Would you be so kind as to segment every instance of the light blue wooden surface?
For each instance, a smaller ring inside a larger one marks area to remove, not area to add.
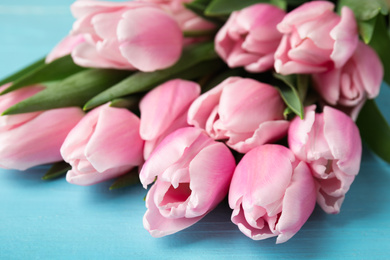
[[[168,237],[157,239],[153,238],[143,229],[142,219],[145,209],[143,198],[146,193],[141,186],[114,191],[109,191],[110,181],[91,187],[80,187],[69,184],[63,179],[46,182],[40,180],[45,168],[39,167],[23,172],[8,170],[0,170],[0,259],[197,259],[263,259],[284,258],[389,259],[390,231],[390,165],[381,161],[366,150],[364,153],[361,170],[349,192],[339,215],[326,215],[318,207],[298,234],[285,244],[275,245],[275,240],[253,241],[241,234],[230,221],[231,212],[225,202],[200,222],[186,230]],[[43,56],[69,31],[73,20],[68,10],[68,5],[73,1],[63,0],[37,0],[31,1],[1,0],[0,5],[0,78]],[[390,122],[390,109],[386,108],[390,99],[390,88],[384,86],[378,101]]]

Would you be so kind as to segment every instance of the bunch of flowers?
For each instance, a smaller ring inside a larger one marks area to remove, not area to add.
[[[55,163],[42,179],[50,179],[66,174],[67,182],[78,185],[91,185],[117,177],[111,188],[127,186],[139,180],[145,188],[152,184],[145,199],[147,208],[143,223],[152,236],[159,237],[174,233],[193,225],[213,209],[227,196],[232,212],[231,220],[248,237],[258,240],[276,236],[278,244],[289,240],[304,224],[311,214],[317,202],[326,213],[339,213],[346,194],[359,171],[362,152],[361,136],[370,148],[384,160],[390,163],[390,127],[381,115],[373,100],[379,93],[382,80],[390,82],[389,36],[386,21],[389,7],[384,0],[369,1],[359,0],[319,1],[273,0],[265,1],[241,0],[142,0],[127,2],[108,2],[89,0],[78,0],[70,7],[76,20],[70,33],[46,57],[1,81],[0,112],[0,167],[24,170],[38,165]]]

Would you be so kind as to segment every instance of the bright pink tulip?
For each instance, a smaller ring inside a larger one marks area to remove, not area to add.
[[[5,168],[24,170],[38,165],[56,162],[62,160],[60,152],[60,148],[68,132],[80,121],[84,114],[80,108],[72,107],[67,108],[55,109],[46,111],[34,112],[21,114],[1,116],[0,119],[0,167]],[[40,86],[29,86],[0,96],[0,114],[8,108],[34,95],[44,88]],[[10,85],[0,87],[1,92]]]
[[[146,197],[146,205],[148,209],[144,216],[144,227],[156,238],[175,233],[192,225],[198,221],[210,211],[226,196],[235,166],[235,160],[228,148],[222,143],[216,142],[206,135],[201,129],[189,127],[177,130],[164,139],[145,163],[140,173],[140,179],[145,188],[157,178]]]
[[[188,123],[203,129],[213,138],[217,140],[227,140],[226,144],[240,153],[245,153],[256,146],[275,141],[286,135],[290,123],[282,118],[285,105],[276,89],[269,85],[250,79],[235,77],[230,77],[211,90],[205,93],[195,100],[191,106],[188,113]]]
[[[140,103],[141,120],[140,127],[140,137],[145,140],[144,153],[144,158],[147,159],[155,148],[167,135],[180,128],[188,126],[187,119],[187,112],[191,103],[200,95],[200,86],[196,83],[179,79],[175,79],[167,82],[159,86],[147,93]]]
[[[139,135],[139,118],[126,109],[110,107],[108,103],[89,112],[72,130],[66,138],[61,148],[61,152],[63,159],[73,167],[67,174],[66,178],[68,182],[79,185],[92,185],[125,174],[134,167],[140,165],[143,161],[142,157],[143,141]]]
[[[274,54],[283,35],[277,30],[276,25],[282,20],[285,15],[284,11],[272,5],[266,4],[256,4],[244,9],[240,11],[233,12],[227,22],[220,30],[216,36],[215,41],[215,48],[220,57],[232,68],[244,66],[247,71],[254,72],[260,72],[265,71],[273,67],[274,61]]]
[[[155,4],[142,2],[124,2],[120,3],[88,0],[79,0],[74,3],[71,8],[74,15],[77,19],[73,27],[72,35],[83,35],[85,42],[77,45],[72,52],[72,56],[75,62],[81,66],[92,67],[111,68],[150,71],[166,68],[174,64],[180,58],[183,42],[182,32],[177,22],[165,11]]]
[[[318,73],[337,68],[341,68],[353,54],[358,44],[358,34],[356,21],[353,12],[347,7],[343,7],[341,13],[341,17],[333,12],[334,4],[326,1],[312,1],[302,5],[289,13],[285,17],[277,27],[280,32],[284,34],[281,42],[275,54],[275,70],[279,73],[283,74],[306,73]]]
[[[84,42],[85,40],[83,36],[84,35],[68,35],[47,55],[46,59],[46,63],[49,63],[61,57],[71,54],[71,53],[76,46]]]
[[[288,135],[288,141],[290,148],[299,159],[308,163],[312,171],[317,187],[317,203],[328,213],[338,213],[346,194],[359,170],[361,158],[362,148],[359,130],[350,117],[338,110],[327,106],[324,107],[323,113],[319,114],[315,113],[315,106],[310,106],[305,109],[305,116],[304,121],[297,117],[291,123]]]
[[[372,99],[378,95],[383,77],[383,67],[379,58],[375,51],[369,46],[360,41],[357,48],[353,55],[342,68],[322,73],[313,75],[314,85],[319,93],[326,102],[343,110],[347,110],[347,111],[355,121],[361,108],[364,104],[367,98]]]
[[[309,168],[305,162],[298,161],[290,150],[283,146],[277,145],[262,145],[250,151],[242,158],[235,171],[232,180],[229,192],[229,204],[233,211],[231,219],[245,235],[255,240],[259,240],[277,236],[276,244],[285,242],[298,232],[311,214],[314,208],[316,199],[316,194],[315,185]]]

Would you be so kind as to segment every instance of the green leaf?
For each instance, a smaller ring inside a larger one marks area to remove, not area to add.
[[[19,79],[20,78],[26,74],[45,64],[45,58],[43,58],[31,64],[19,71],[11,75],[0,81],[0,86],[4,85],[4,84],[12,82]]]
[[[291,119],[295,117],[295,113],[292,111],[290,107],[286,107],[283,113],[284,118],[285,120],[289,120],[291,117]],[[291,116],[292,115],[294,116]]]
[[[382,62],[384,69],[384,79],[389,85],[390,83],[390,37],[388,33],[387,34],[387,29],[385,21],[385,17],[381,15],[377,17],[374,31],[370,44],[370,46],[374,48]]]
[[[109,190],[119,189],[122,188],[135,185],[136,184],[140,183],[138,171],[138,169],[139,168],[135,167],[128,173],[120,177],[110,186]]]
[[[378,15],[380,13],[384,15],[388,15],[388,7],[386,3],[386,0],[340,0],[338,6],[338,11],[340,12],[343,6],[348,6],[354,13],[357,20],[362,21],[366,21],[371,19]]]
[[[275,87],[276,87],[281,95],[282,98],[287,106],[297,115],[302,119],[304,118],[304,111],[302,102],[299,96],[299,94],[295,86],[294,86],[296,81],[295,77],[297,77],[295,75],[291,75],[285,76],[278,74],[274,73],[274,77],[278,80]]]
[[[138,111],[138,109],[139,103],[143,95],[137,94],[129,96],[126,97],[120,98],[119,98],[112,100],[109,106],[112,107],[122,108],[126,108],[134,112],[135,111],[139,112]]]
[[[240,10],[249,6],[260,3],[266,3],[274,5],[284,10],[288,9],[287,8],[287,4],[291,4],[295,6],[306,1],[304,0],[213,0],[207,7],[204,13],[207,17],[217,17],[221,18],[224,17],[226,21],[226,19],[231,13],[235,11]]]
[[[287,10],[287,4],[288,6],[287,0],[270,0],[270,4],[274,5],[278,7],[283,10]]]
[[[239,0],[241,1],[235,0],[213,0],[208,6],[205,11],[206,16],[215,16],[230,15],[233,11],[240,10],[251,5],[253,5],[259,3],[267,3],[270,1],[264,0]]]
[[[52,166],[41,179],[44,180],[49,180],[57,178],[63,175],[72,168],[69,164],[63,161],[55,163]]]
[[[45,110],[64,107],[78,106],[81,107],[92,97],[103,91],[109,87],[115,84],[130,74],[128,71],[97,69],[89,69],[91,70],[82,71],[65,79],[62,81],[52,84],[48,87],[35,95],[14,105],[6,110],[2,115],[8,115],[22,113]]]
[[[220,25],[222,25],[224,19],[217,18],[211,17],[205,15],[205,10],[209,4],[212,0],[196,0],[189,3],[184,3],[184,6],[188,9],[204,19],[217,24]]]
[[[184,3],[184,6],[189,8],[191,10],[192,10],[191,8],[195,8],[195,9],[200,11],[203,12],[210,3],[213,0],[195,0],[189,3]]]
[[[17,80],[13,82],[11,86],[0,94],[4,94],[23,87],[28,86],[35,84],[40,83],[51,81],[61,80],[66,78],[76,73],[86,69],[78,66],[74,63],[70,55],[54,60],[53,62],[47,64],[43,64],[30,71],[26,74]]]
[[[203,62],[217,59],[218,57],[214,50],[214,46],[213,43],[208,42],[193,46],[190,48],[185,50],[177,63],[166,69],[153,72],[138,72],[127,78],[103,92],[89,100],[83,109],[89,109],[105,103],[114,99],[136,93],[147,91],[168,80],[175,78],[182,78],[191,79],[200,73],[208,73],[208,68],[203,66],[201,67],[193,68],[197,65]]]
[[[306,97],[308,91],[310,79],[310,76],[308,75],[302,74],[298,74],[297,77],[297,89],[299,96],[300,100],[303,101],[307,98]]]
[[[356,122],[359,128],[360,132],[362,138],[372,150],[374,152],[380,157],[384,160],[390,163],[390,127],[381,113],[376,104],[374,100],[368,100],[360,112],[358,118]]]
[[[359,33],[366,44],[369,44],[373,36],[376,22],[377,17],[373,17],[372,19],[364,21],[360,21],[358,22],[359,28]]]

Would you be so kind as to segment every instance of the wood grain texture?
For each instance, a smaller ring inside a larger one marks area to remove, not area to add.
[[[63,179],[46,182],[40,179],[46,168],[39,167],[23,172],[8,170],[0,170],[0,259],[197,259],[288,259],[292,258],[373,259],[385,259],[390,257],[388,251],[390,240],[390,165],[383,162],[365,150],[360,173],[348,193],[340,214],[336,215],[326,215],[318,207],[299,233],[285,244],[275,245],[275,238],[262,241],[253,241],[243,235],[230,220],[231,211],[228,207],[226,201],[197,224],[179,233],[159,239],[152,238],[142,226],[142,218],[145,211],[144,198],[146,191],[140,186],[112,191],[108,191],[111,181],[91,187],[80,187],[69,184]],[[67,6],[73,1],[61,0],[7,1],[1,0],[0,8],[0,78],[43,56],[69,31],[73,20]],[[384,86],[378,102],[390,122],[390,111],[387,104],[390,99],[390,88]]]

